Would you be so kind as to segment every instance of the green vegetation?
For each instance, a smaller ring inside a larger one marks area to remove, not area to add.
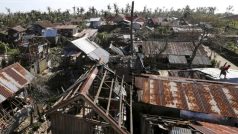
[[[238,45],[236,43],[232,42],[227,42],[226,47],[226,48],[238,54]]]

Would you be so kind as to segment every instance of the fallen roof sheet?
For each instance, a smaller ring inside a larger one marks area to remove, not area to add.
[[[135,85],[138,89],[139,101],[150,104],[180,109],[211,114],[216,114],[221,115],[227,117],[233,117],[238,118],[238,84],[234,84],[202,80],[190,79],[181,78],[165,77],[150,75],[145,76],[141,75],[135,77]]]
[[[110,55],[107,51],[103,49],[95,43],[90,41],[87,37],[82,37],[84,38],[75,39],[77,40],[72,41],[73,44],[86,54],[87,54],[87,55],[90,59],[99,61],[104,64],[108,63],[109,59],[109,55]]]
[[[226,77],[228,78],[224,79],[223,80],[223,75],[221,78],[219,77],[221,70],[218,68],[194,68],[193,70],[201,71],[202,72],[209,75],[210,77],[211,75],[211,79],[225,81],[225,82],[238,83],[238,70],[233,69],[229,69],[227,74]]]
[[[238,128],[234,127],[227,126],[223,125],[214,124],[205,122],[200,122],[198,123],[202,125],[189,125],[191,126],[197,130],[203,133],[204,134],[233,134],[238,133]]]
[[[34,76],[24,68],[18,63],[16,63],[9,66],[4,68],[5,69],[0,70],[0,104],[8,98],[12,96],[21,89],[28,84],[33,80]]]
[[[77,33],[74,35],[72,36],[77,37],[83,37],[84,36],[89,38],[95,36],[97,34],[98,30],[99,29],[85,29],[79,33]]]
[[[58,29],[75,29],[79,26],[77,25],[59,25],[54,28]]]

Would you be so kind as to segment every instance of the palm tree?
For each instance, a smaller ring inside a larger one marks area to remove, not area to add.
[[[125,12],[124,8],[121,8],[121,13],[124,14]]]
[[[94,7],[93,5],[91,9],[93,16],[95,16],[97,11]]]
[[[11,13],[11,12],[10,8],[6,8],[6,9],[8,13],[9,16]]]
[[[110,13],[111,7],[109,3],[107,6],[107,8],[109,13]]]
[[[82,15],[84,13],[85,9],[82,7],[80,7],[80,14]]]
[[[51,8],[49,6],[47,7],[48,13],[49,15],[51,12]]]
[[[77,7],[77,14],[78,16],[80,12],[80,8],[78,7]]]
[[[73,13],[75,16],[76,7],[75,6],[71,8],[73,8]]]
[[[128,13],[126,14],[130,13],[131,8],[129,3],[127,3],[126,6],[125,13]]]
[[[114,8],[114,11],[117,15],[119,12],[119,8],[117,4],[115,3],[113,4]]]

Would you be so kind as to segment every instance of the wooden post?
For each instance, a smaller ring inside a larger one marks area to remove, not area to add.
[[[130,86],[130,133],[133,134],[133,119],[132,108],[133,110],[132,101],[132,97],[133,93],[132,90],[132,86]],[[133,83],[133,82],[132,81],[132,83]]]
[[[133,40],[133,22],[134,12],[133,14],[134,10],[134,1],[132,1],[131,15],[131,26],[130,33],[131,45],[131,49],[132,55],[134,53]]]
[[[118,120],[119,127],[121,127],[122,121],[122,114],[123,116],[122,111],[122,101],[123,97],[122,99],[123,95],[122,97],[122,91],[121,91],[123,87],[124,80],[124,76],[123,76],[121,84],[119,93],[120,99],[119,112],[119,122]]]

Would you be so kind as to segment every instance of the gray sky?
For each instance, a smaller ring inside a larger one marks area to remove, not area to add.
[[[0,0],[0,12],[6,12],[6,7],[12,9],[10,10],[14,12],[17,11],[29,11],[33,9],[35,10],[46,11],[46,7],[50,6],[53,9],[59,9],[59,7],[62,11],[66,9],[70,9],[72,12],[72,8],[73,6],[80,7],[84,7],[87,11],[89,6],[93,6],[98,9],[107,9],[107,5],[110,4],[116,3],[118,4],[120,8],[125,6],[127,3],[131,3],[132,0]],[[238,1],[236,0],[134,0],[135,2],[135,9],[138,10],[142,10],[145,5],[149,8],[155,9],[157,7],[162,8],[169,9],[172,7],[175,9],[182,8],[188,5],[192,8],[201,7],[206,7],[210,6],[215,7],[217,8],[216,12],[225,12],[227,7],[232,4],[234,11],[232,12],[238,14]]]

